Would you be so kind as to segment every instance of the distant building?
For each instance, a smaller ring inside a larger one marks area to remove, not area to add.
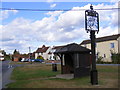
[[[56,56],[54,53],[57,49],[60,49],[65,46],[53,46],[53,47],[50,52],[51,52],[50,56],[50,60],[60,60],[60,59],[57,54]]]
[[[51,48],[52,47],[46,47],[44,44],[42,47],[38,48],[35,52],[35,58],[36,60],[39,55],[43,57],[45,60],[49,60],[49,56]]]
[[[0,61],[3,61],[4,60],[4,56],[3,51],[5,50],[0,50]]]
[[[20,54],[17,54],[13,55],[12,61],[16,61],[17,62],[21,60],[22,59]]]
[[[12,61],[16,61],[16,62],[20,61],[24,58],[25,59],[29,59],[29,57],[30,59],[29,54],[14,54],[12,58]]]
[[[102,58],[103,56],[103,60],[107,62],[111,62],[111,53],[120,53],[120,34],[118,34],[114,35],[108,36],[96,38],[96,54],[97,58],[101,56]],[[85,47],[91,49],[91,43],[90,42],[92,41],[88,40],[84,40],[80,45]]]

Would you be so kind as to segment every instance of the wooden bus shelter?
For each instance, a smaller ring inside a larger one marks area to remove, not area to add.
[[[71,43],[73,44],[69,44],[55,51],[57,52],[53,53],[56,54],[60,57],[61,61],[61,74],[74,74],[74,78],[85,76],[90,75],[90,54],[91,50],[90,50],[75,43]]]

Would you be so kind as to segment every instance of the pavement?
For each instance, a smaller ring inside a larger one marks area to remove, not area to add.
[[[58,74],[60,75],[56,75],[56,78],[69,79],[73,79],[74,78],[74,74]]]

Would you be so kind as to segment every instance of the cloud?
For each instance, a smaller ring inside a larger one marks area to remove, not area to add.
[[[8,24],[0,26],[1,29],[2,27],[2,31],[0,31],[1,34],[2,32],[3,38],[2,36],[2,41],[5,48],[6,49],[10,49],[11,46],[11,49],[19,48],[24,51],[28,49],[29,46],[34,47],[38,44],[42,42],[45,43],[45,42],[49,43],[56,42],[63,42],[61,43],[73,42],[79,39],[79,40],[88,39],[89,37],[88,32],[87,34],[84,28],[85,27],[84,22],[85,18],[84,16],[85,12],[83,11],[69,11],[65,12],[61,11],[56,11],[52,12],[44,13],[49,16],[45,17],[41,20],[32,21],[21,17],[15,19],[11,22]],[[118,32],[117,25],[115,18],[117,16],[117,12],[113,11],[96,11],[99,13],[100,17],[100,31],[97,37],[100,36],[115,34]],[[102,8],[110,8],[115,7],[118,5],[116,4],[112,5],[98,4],[99,5],[94,5],[95,10],[96,9],[101,7]],[[72,10],[75,9],[88,9],[90,6],[90,4],[89,4],[82,7],[73,7]],[[80,41],[77,42],[80,43]]]
[[[119,0],[110,0],[110,2],[119,2]]]
[[[56,1],[54,0],[48,0],[46,1],[50,3]]]
[[[56,7],[56,4],[52,4],[51,3],[50,8],[52,8]]]
[[[47,14],[45,15],[56,17],[54,16],[58,16],[64,12],[62,11],[56,11],[52,12],[50,11],[44,14]]]
[[[16,10],[3,10],[2,12],[1,10],[0,16],[0,20],[2,20],[7,19],[10,15],[14,14],[14,15],[19,12]]]

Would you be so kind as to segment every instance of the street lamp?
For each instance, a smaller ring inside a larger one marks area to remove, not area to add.
[[[90,32],[91,44],[91,48],[92,62],[92,67],[90,75],[91,75],[91,84],[93,85],[97,85],[98,83],[98,73],[96,69],[96,52],[95,48],[96,44],[95,46],[95,41],[96,37],[95,36],[95,32],[97,32],[98,34],[99,30],[99,15],[95,10],[94,12],[93,7],[91,4],[90,9],[91,10],[86,10],[85,13],[85,28],[88,34],[88,32]]]

